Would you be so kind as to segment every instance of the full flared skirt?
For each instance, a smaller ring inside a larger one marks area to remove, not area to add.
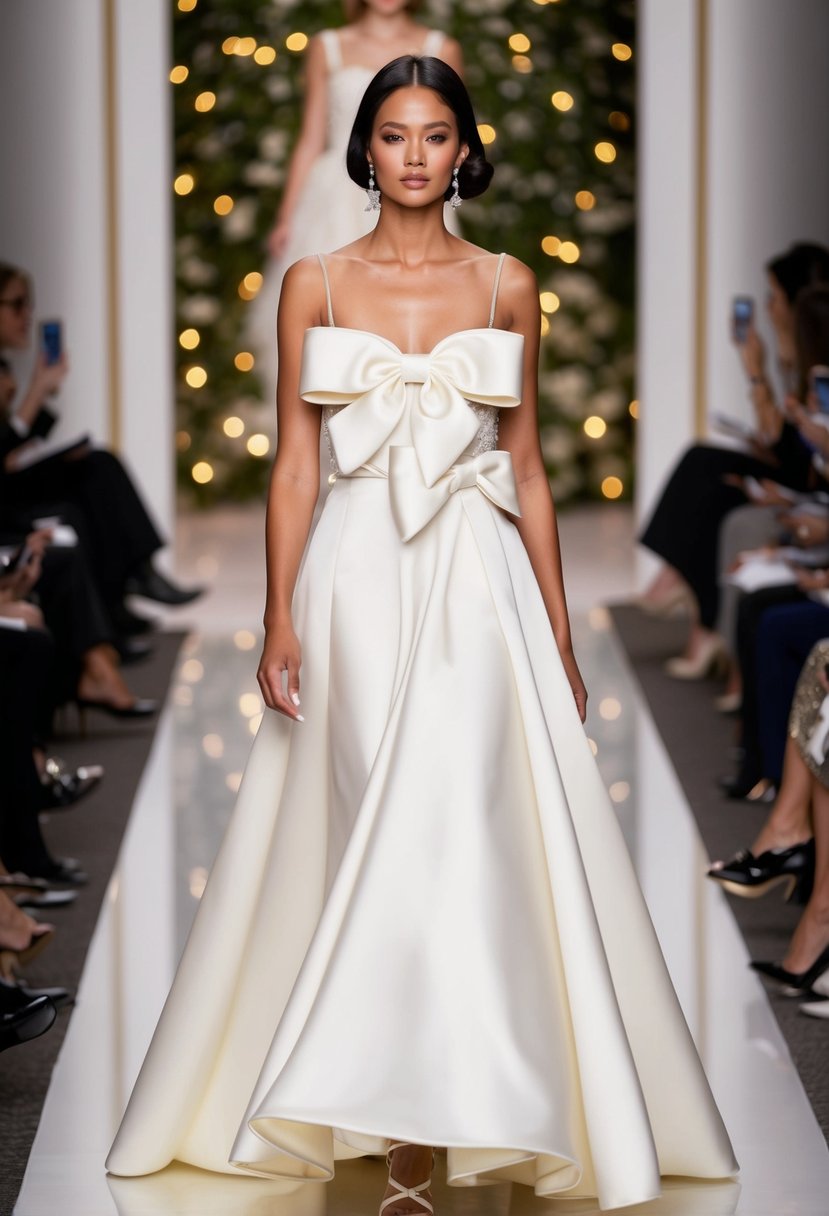
[[[330,1179],[336,1160],[385,1150],[391,1138],[447,1147],[449,1182],[465,1186],[502,1178],[528,1184],[540,1195],[596,1196],[604,1209],[644,1201],[660,1192],[660,1174],[719,1179],[736,1170],[731,1148],[674,993],[617,822],[584,735],[527,554],[513,522],[474,488],[458,491],[425,529],[406,545],[397,538],[383,480],[357,478],[336,482],[306,553],[295,596],[295,623],[302,646],[302,724],[268,711],[256,738],[232,818],[174,984],[107,1166],[115,1174],[136,1175],[161,1169],[174,1159],[213,1170],[302,1179]]]

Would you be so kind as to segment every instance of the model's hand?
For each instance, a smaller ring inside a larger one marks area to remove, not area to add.
[[[585,724],[588,694],[572,651],[568,650],[560,653],[569,683],[571,687],[581,723]]]
[[[300,644],[291,624],[272,627],[267,630],[264,648],[257,673],[257,679],[267,707],[298,721],[304,720],[299,711],[299,701],[301,654]],[[283,671],[287,671],[287,690],[283,690]]]
[[[268,249],[271,255],[275,257],[281,257],[290,239],[292,232],[292,224],[286,220],[278,220],[268,237]]]

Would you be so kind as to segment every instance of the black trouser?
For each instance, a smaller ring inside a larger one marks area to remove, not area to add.
[[[52,635],[55,645],[55,658],[51,683],[51,699],[56,706],[75,696],[84,655],[96,645],[114,642],[114,632],[88,568],[83,550],[79,547],[48,549],[44,557],[41,577],[33,592],[42,610],[46,625]]]
[[[47,871],[53,863],[40,832],[38,816],[42,793],[32,753],[35,728],[41,713],[41,696],[50,676],[54,650],[53,640],[46,631],[29,629],[25,631],[0,628],[0,858],[9,869],[41,874]]]
[[[772,479],[788,486],[804,489],[809,475],[810,459],[808,451],[790,431],[785,428],[780,441],[774,450],[780,464],[773,465],[739,451],[700,445],[689,448],[673,471],[640,541],[678,571],[693,590],[698,603],[700,622],[705,628],[713,628],[716,622],[719,600],[718,571],[718,547],[720,527],[728,512],[746,504],[745,494],[739,489],[724,482],[723,478],[728,474]]]
[[[761,721],[762,711],[758,689],[757,641],[763,614],[776,605],[805,601],[808,597],[795,586],[791,585],[764,588],[742,596],[739,606],[737,624],[737,653],[743,682],[741,742],[744,752],[741,768],[741,777],[748,785],[764,777],[779,781],[782,772],[763,770],[776,764],[773,756],[764,757],[761,741]],[[787,717],[794,688],[793,684],[791,688],[779,689],[774,693],[786,702],[785,713]]]
[[[68,502],[80,510],[83,520],[82,530],[85,549],[107,608],[122,602],[126,578],[164,544],[128,474],[118,459],[107,451],[95,450],[77,459],[51,459],[17,472],[0,475],[0,502],[18,510],[38,504],[39,511],[49,514],[48,503]]]

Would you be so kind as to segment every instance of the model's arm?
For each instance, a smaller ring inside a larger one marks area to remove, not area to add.
[[[532,270],[511,257],[505,264],[499,301],[499,325],[525,336],[522,402],[519,407],[501,411],[499,423],[499,446],[511,453],[522,515],[516,522],[538,583],[581,719],[585,720],[587,695],[573,652],[569,620],[564,589],[555,508],[541,451],[538,422],[537,398],[540,319],[538,288]]]
[[[298,710],[301,656],[300,645],[292,624],[292,598],[302,555],[307,539],[319,488],[319,450],[320,408],[304,402],[298,394],[303,337],[307,328],[320,323],[321,279],[316,259],[306,259],[292,266],[284,277],[277,322],[279,365],[277,392],[278,445],[269,487],[266,528],[267,597],[264,619],[266,637],[257,677],[267,706],[301,720]],[[283,691],[283,670],[288,672],[287,691]]]
[[[299,137],[291,158],[284,191],[274,228],[269,239],[269,247],[274,256],[279,256],[287,243],[298,200],[312,165],[325,148],[327,115],[327,67],[323,42],[319,35],[311,39],[306,57],[303,118]]]

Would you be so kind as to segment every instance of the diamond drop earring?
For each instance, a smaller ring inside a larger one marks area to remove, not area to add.
[[[375,181],[373,164],[370,164],[369,183],[367,190],[368,203],[364,210],[367,211],[379,211],[381,208],[381,197],[379,189],[375,188]]]
[[[455,209],[459,208],[462,204],[463,201],[459,193],[459,185],[458,178],[459,170],[456,166],[453,171],[452,180],[452,184],[454,192],[449,201],[451,206]]]

